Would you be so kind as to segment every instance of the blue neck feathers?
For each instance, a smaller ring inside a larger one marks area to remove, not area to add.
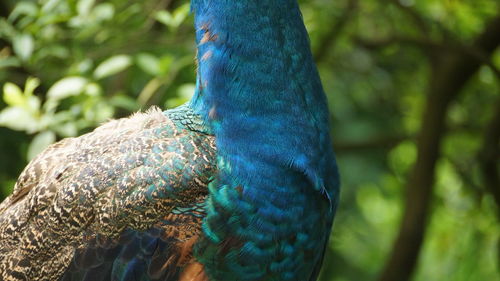
[[[279,164],[292,166],[304,172],[313,183],[316,189],[322,188],[325,170],[325,161],[333,161],[324,157],[330,150],[331,143],[328,133],[328,114],[325,97],[317,71],[312,58],[307,34],[298,5],[296,0],[217,0],[192,0],[192,9],[195,14],[195,24],[198,49],[198,71],[197,90],[192,101],[193,108],[207,119],[218,139],[217,144],[221,156],[238,155],[234,161],[249,161],[248,157],[257,157]],[[243,174],[241,180],[247,180]]]
[[[195,14],[196,39],[198,47],[197,89],[190,106],[203,117],[215,135],[218,155],[218,174],[210,185],[206,216],[203,223],[204,238],[196,244],[195,255],[213,280],[315,280],[329,233],[338,195],[338,176],[329,134],[328,113],[325,97],[317,71],[312,59],[308,38],[296,0],[192,0],[192,9]]]

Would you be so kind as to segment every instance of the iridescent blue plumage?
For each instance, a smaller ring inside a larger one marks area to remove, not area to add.
[[[203,222],[204,239],[197,245],[196,256],[204,264],[209,276],[217,280],[314,280],[318,271],[338,200],[338,174],[331,145],[325,96],[311,54],[307,35],[296,0],[228,1],[192,0],[197,32],[198,54],[198,89],[192,103],[193,108],[207,119],[216,137],[218,170],[215,180],[209,185],[210,194],[207,203],[207,216]]]
[[[316,280],[328,240],[339,197],[339,177],[331,142],[325,95],[311,55],[308,38],[296,0],[192,0],[198,51],[197,90],[189,104],[163,112],[155,110],[105,124],[90,134],[54,144],[28,165],[18,181],[13,194],[0,205],[0,276],[2,280],[92,280],[241,281]]]

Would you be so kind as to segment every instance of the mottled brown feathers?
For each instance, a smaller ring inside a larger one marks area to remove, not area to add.
[[[156,228],[161,230],[162,240],[172,244],[178,255],[172,261],[178,268],[191,260],[191,247],[200,230],[201,214],[194,212],[177,212],[175,208],[187,209],[196,204],[202,204],[207,193],[206,186],[215,170],[214,162],[215,152],[214,137],[203,131],[201,119],[185,106],[172,111],[162,112],[157,108],[122,119],[110,121],[90,133],[77,138],[69,138],[52,145],[32,161],[21,174],[12,194],[0,204],[0,280],[57,280],[65,273],[76,253],[84,253],[86,249],[112,248],[119,245],[125,230],[145,231]],[[173,265],[166,263],[157,268],[160,275],[162,266]],[[168,221],[177,221],[173,227]],[[95,253],[89,252],[90,258]]]

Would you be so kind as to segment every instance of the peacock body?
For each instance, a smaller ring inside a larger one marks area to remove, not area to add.
[[[21,175],[12,194],[0,206],[0,276],[2,280],[96,280],[241,281],[316,280],[322,262],[338,200],[339,177],[331,144],[325,96],[311,54],[307,35],[296,0],[192,0],[198,49],[197,89],[190,103],[164,112],[157,109],[110,122],[81,137],[63,140],[51,146],[28,165]]]

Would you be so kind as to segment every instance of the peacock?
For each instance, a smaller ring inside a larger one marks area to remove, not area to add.
[[[179,107],[164,111],[154,108],[130,117],[107,122],[88,134],[62,140],[52,145],[30,162],[20,176],[11,195],[0,204],[0,280],[134,280],[201,281],[313,281],[318,277],[339,199],[339,175],[329,132],[329,116],[325,94],[310,50],[309,41],[297,0],[191,0],[191,11],[194,15],[197,50],[197,77],[195,93],[189,102]]]

